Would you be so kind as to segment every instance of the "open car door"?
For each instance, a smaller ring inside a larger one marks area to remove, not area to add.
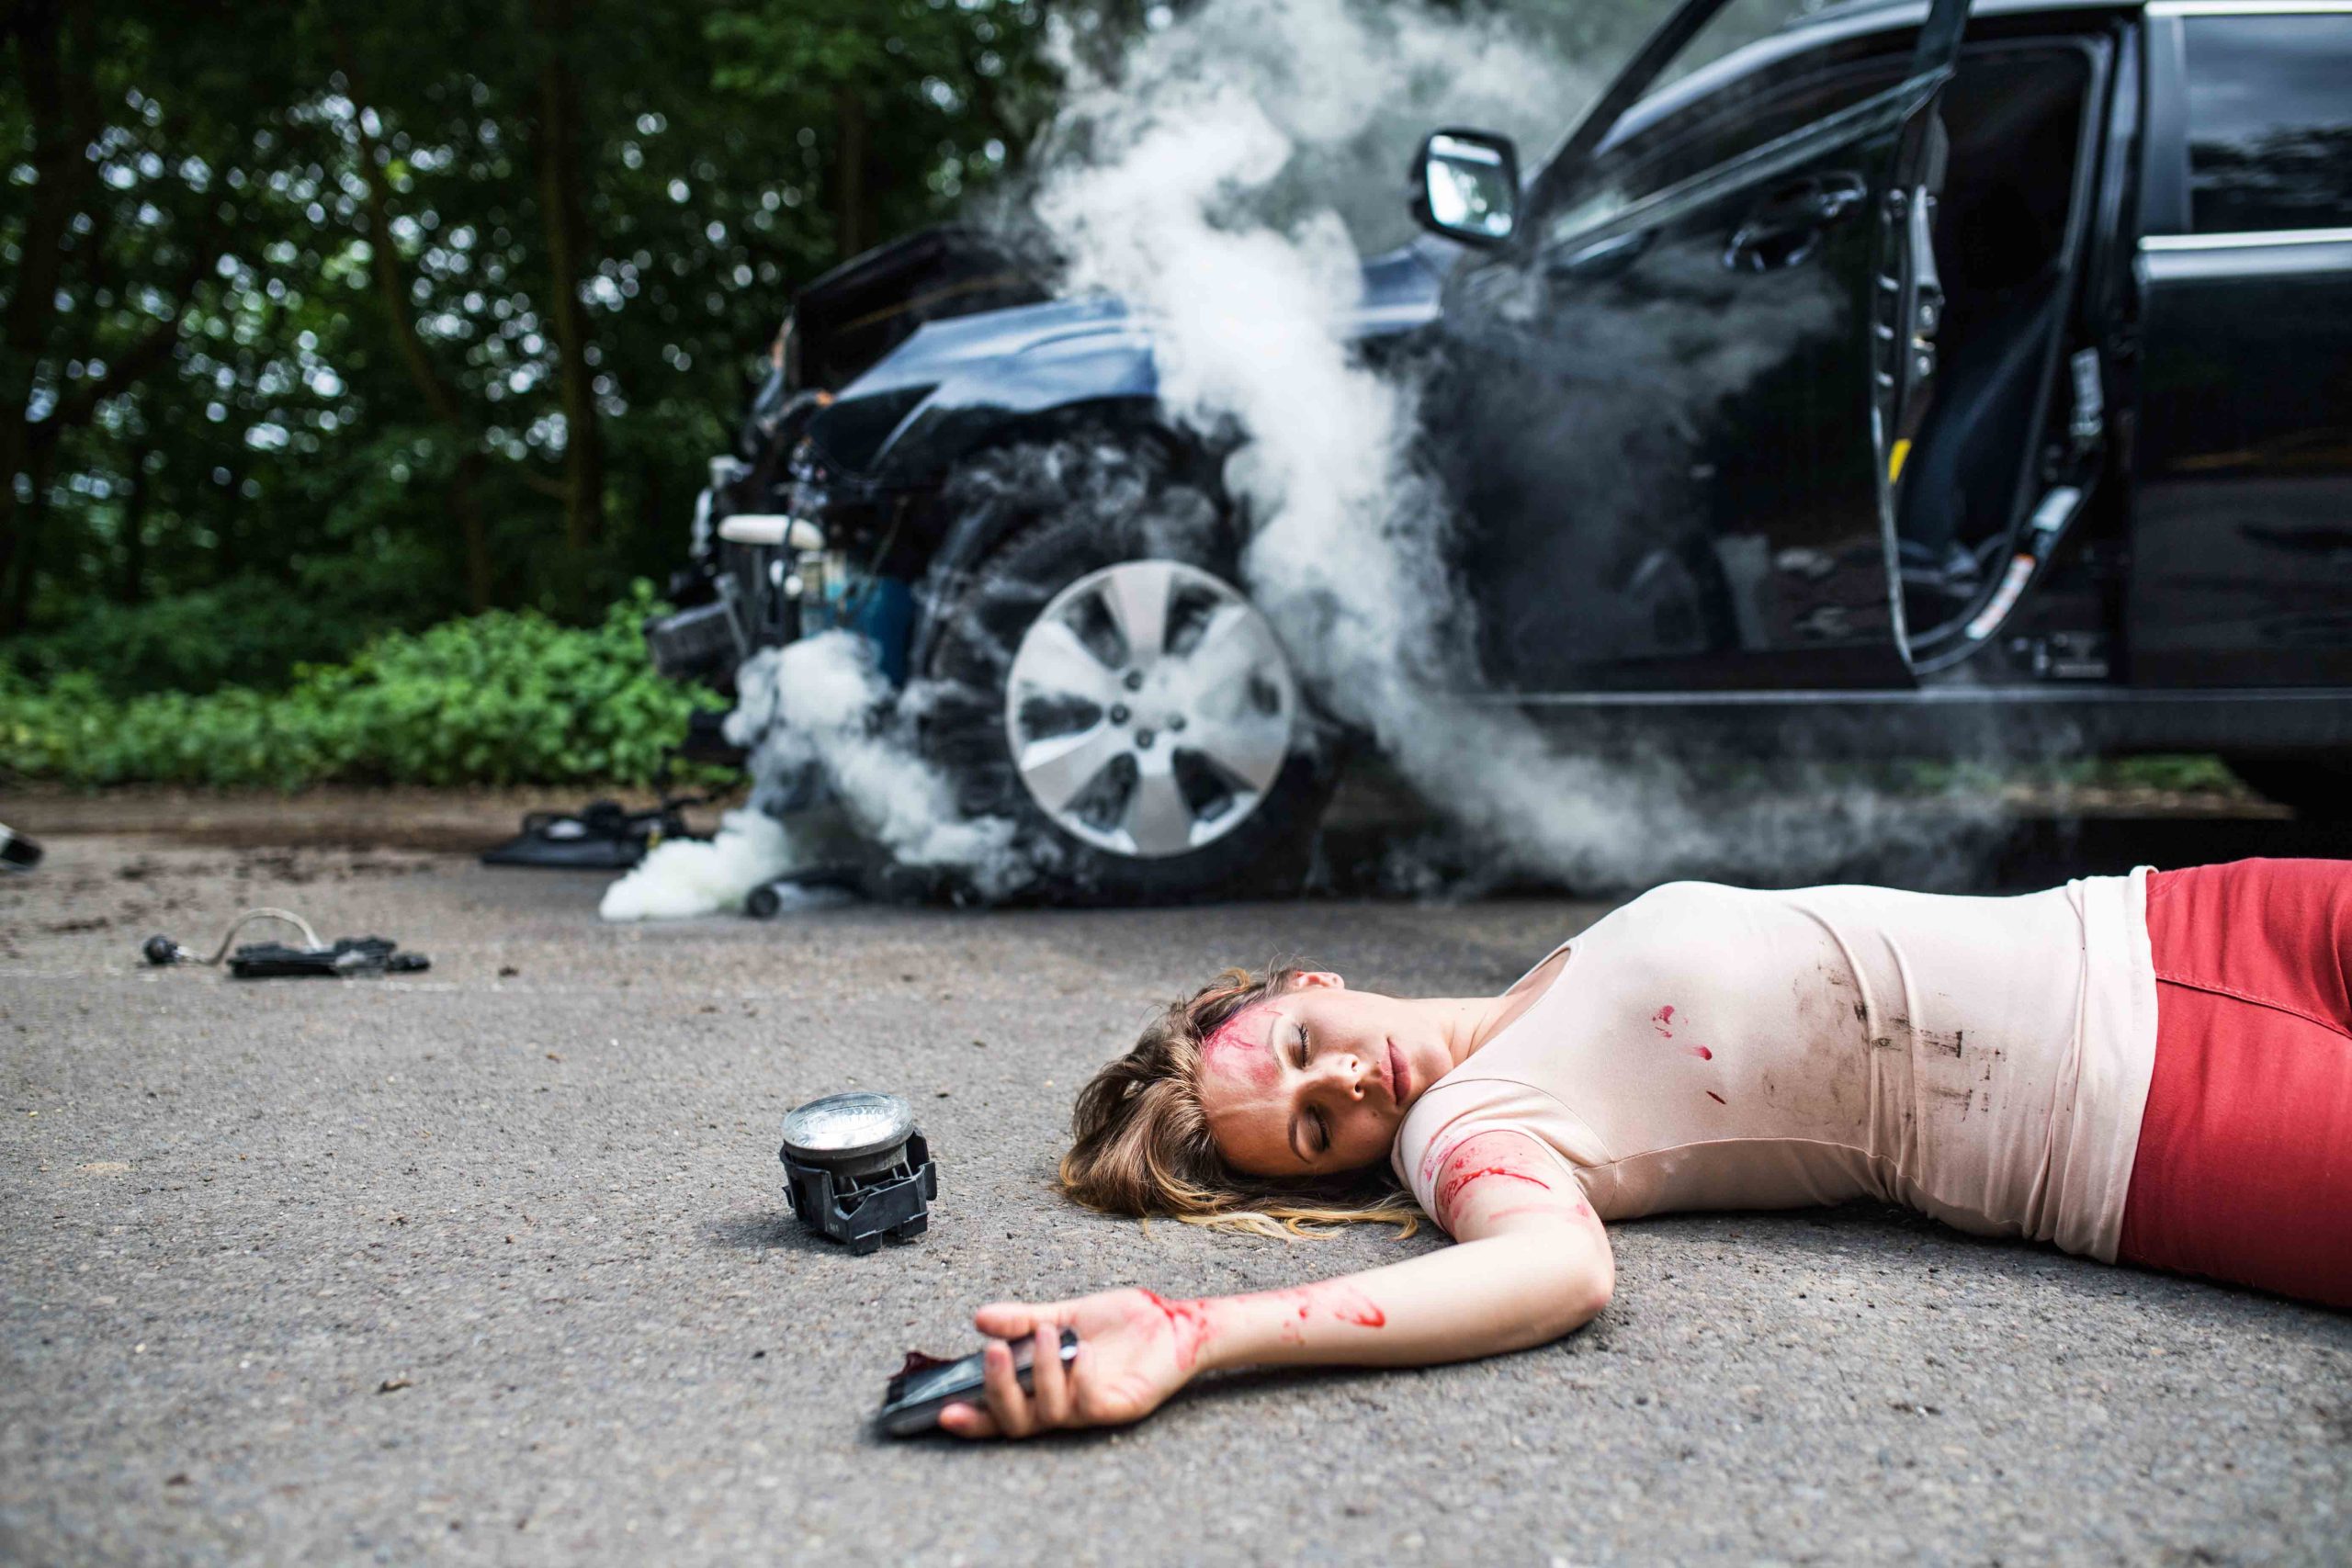
[[[1678,689],[1907,685],[1894,524],[1897,486],[1936,372],[1940,303],[1929,232],[1946,147],[1937,105],[1958,52],[1967,0],[1810,16],[1813,6],[1788,0],[1758,28],[1749,0],[1688,0],[1651,39],[1528,190],[1512,242],[1455,275],[1447,305],[1451,477],[1469,515],[1464,569],[1479,604],[1486,670],[1502,689],[1526,694]]]

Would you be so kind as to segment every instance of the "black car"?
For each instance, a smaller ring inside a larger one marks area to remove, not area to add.
[[[1744,7],[1687,0],[1541,168],[1523,179],[1510,142],[1466,129],[1432,133],[1413,169],[1413,210],[1431,236],[1367,263],[1354,321],[1368,355],[1426,355],[1443,390],[1427,444],[1463,515],[1458,576],[1479,633],[1476,701],[1511,704],[1545,724],[1703,733],[1711,743],[1951,752],[2022,719],[2087,751],[2216,750],[2264,790],[2315,812],[2352,804],[2352,3],[2174,0],[2114,5],[1956,0],[1814,8],[1760,37]],[[1222,446],[1162,417],[1148,333],[1116,300],[1049,299],[1040,267],[986,236],[945,230],[863,257],[803,292],[738,455],[716,463],[677,615],[650,629],[665,669],[719,673],[753,649],[847,623],[875,637],[884,670],[934,693],[922,742],[973,810],[1015,815],[1078,882],[1136,896],[1206,890],[1299,850],[1329,784],[1281,641],[1236,583],[1243,515],[1222,489]]]

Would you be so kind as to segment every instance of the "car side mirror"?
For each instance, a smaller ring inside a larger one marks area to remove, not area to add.
[[[1410,206],[1415,220],[1433,231],[1464,243],[1489,247],[1502,244],[1513,233],[1520,185],[1515,148],[1510,138],[1473,130],[1452,129],[1434,131],[1421,143],[1413,166]]]

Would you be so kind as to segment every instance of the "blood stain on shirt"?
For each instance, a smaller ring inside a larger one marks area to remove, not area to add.
[[[1430,1183],[1434,1178],[1434,1174],[1442,1168],[1467,1139],[1463,1136],[1441,1143],[1433,1143],[1423,1159],[1420,1170],[1420,1179],[1423,1183]]]
[[[1661,1037],[1673,1038],[1671,1025],[1674,1021],[1676,1010],[1671,1004],[1661,1007],[1652,1017],[1652,1023]]]
[[[1717,1103],[1727,1105],[1727,1101],[1721,1095],[1711,1090],[1705,1091],[1710,1099],[1714,1100]]]
[[[1690,1054],[1703,1060],[1712,1060],[1713,1055],[1710,1048],[1704,1045],[1694,1045],[1688,1048]]]

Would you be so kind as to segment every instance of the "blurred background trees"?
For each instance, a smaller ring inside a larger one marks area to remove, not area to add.
[[[501,606],[593,623],[632,577],[663,573],[680,553],[689,504],[797,287],[854,252],[935,217],[1012,174],[1053,99],[1046,30],[1061,21],[1097,39],[1142,23],[1138,7],[1010,0],[391,0],[371,6],[112,0],[6,0],[0,122],[11,156],[0,205],[0,638],[27,675],[79,668],[114,692],[283,683],[296,660],[342,657],[369,634]]]

